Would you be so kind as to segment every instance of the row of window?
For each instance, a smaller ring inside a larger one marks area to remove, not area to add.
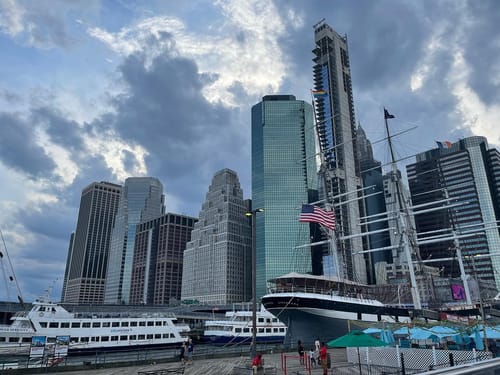
[[[279,333],[283,333],[285,332],[285,328],[283,327],[279,327],[281,328],[258,328],[258,333]],[[253,332],[253,329],[251,328],[241,328],[237,327],[236,329],[235,327],[235,333],[246,333]]]
[[[98,342],[121,341],[146,340],[158,339],[162,339],[175,338],[175,335],[172,333],[166,333],[162,334],[149,334],[131,335],[109,336],[78,337],[71,337],[71,343],[84,342]],[[24,343],[31,343],[33,338],[29,337],[23,337],[20,341],[20,337],[0,337],[0,342],[17,343],[21,342]]]
[[[40,322],[40,326],[43,328],[92,328],[96,328],[121,327],[128,327],[163,326],[169,326],[168,321],[132,321],[128,322],[128,321],[119,322],[115,321],[116,322],[72,322],[71,324],[68,322]]]

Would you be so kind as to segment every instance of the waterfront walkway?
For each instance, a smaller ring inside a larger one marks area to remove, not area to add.
[[[192,364],[185,365],[184,370],[184,375],[228,375],[251,374],[249,367],[251,360],[247,357],[238,356],[236,357],[210,358],[205,359],[195,358]],[[141,372],[154,374],[155,370],[168,369],[172,370],[181,367],[180,362],[171,362],[167,363],[156,363],[137,365],[131,365],[124,367],[116,367],[96,368],[92,364],[83,370],[71,371],[65,371],[61,368],[57,369],[57,373],[61,373],[69,375],[136,375]],[[282,374],[281,353],[274,353],[272,354],[264,354],[264,358],[266,371],[266,375]],[[292,357],[287,358],[288,369],[287,374],[307,374],[304,366],[300,366],[294,352],[286,354]],[[342,364],[347,365],[345,349],[329,349],[334,365]],[[322,369],[318,367],[311,370],[313,375],[317,375],[322,374]],[[352,374],[358,374],[357,368],[354,365]]]

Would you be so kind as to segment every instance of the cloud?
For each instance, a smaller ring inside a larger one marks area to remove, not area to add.
[[[32,178],[46,177],[50,176],[56,165],[43,148],[38,143],[36,139],[36,135],[31,124],[16,114],[0,113],[0,123],[2,126],[2,137],[0,137],[0,159],[6,165],[16,170],[21,171]]]
[[[75,15],[79,15],[80,18],[93,17],[98,8],[98,0],[77,0],[68,2],[63,0],[53,0],[48,4],[36,1],[32,1],[0,0],[0,31],[25,44],[42,49],[50,49],[56,47],[69,48],[79,40],[73,35],[70,26],[74,23]]]

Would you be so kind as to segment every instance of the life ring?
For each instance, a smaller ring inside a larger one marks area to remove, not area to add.
[[[44,315],[43,311],[42,313],[41,311],[39,314],[40,317],[43,317]]]

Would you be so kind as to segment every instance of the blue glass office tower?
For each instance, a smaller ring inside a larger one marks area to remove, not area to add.
[[[104,303],[109,304],[128,304],[130,299],[130,293],[136,229],[136,225],[159,217],[165,213],[163,187],[158,179],[150,177],[132,177],[126,179],[121,195],[113,229],[109,254],[105,288]]]
[[[310,225],[298,222],[301,204],[309,202],[309,196],[317,187],[317,167],[315,155],[315,137],[313,123],[312,106],[304,101],[297,100],[291,95],[270,95],[263,97],[261,102],[252,107],[252,209],[264,208],[264,212],[256,214],[257,298],[266,293],[266,281],[293,271],[304,272],[311,272],[311,256],[309,247],[295,248],[310,243]]]

